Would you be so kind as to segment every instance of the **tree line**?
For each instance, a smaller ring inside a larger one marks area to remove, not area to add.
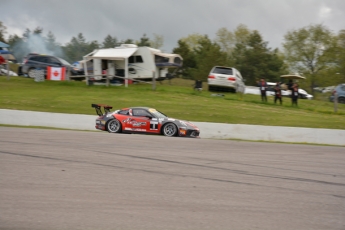
[[[183,57],[183,66],[178,73],[181,77],[189,79],[207,81],[208,74],[213,66],[231,66],[237,68],[246,80],[246,85],[255,85],[259,78],[264,78],[268,81],[278,82],[280,74],[297,73],[308,79],[302,82],[302,87],[309,88],[312,93],[315,86],[327,86],[345,82],[345,30],[341,30],[336,34],[322,24],[311,25],[289,31],[285,34],[281,51],[277,48],[271,49],[258,30],[252,30],[240,23],[232,32],[225,28],[220,28],[216,33],[215,39],[210,39],[207,35],[197,34],[191,34],[178,40],[177,45],[171,52],[179,54]],[[22,36],[15,35],[9,35],[7,41],[5,38],[6,28],[0,20],[0,40],[9,44],[14,55],[20,60],[28,53],[35,51],[36,52],[55,55],[63,58],[70,62],[81,60],[83,56],[98,48],[112,48],[121,44],[136,44],[140,46],[148,46],[159,49],[164,45],[164,37],[155,33],[151,39],[144,34],[139,40],[130,39],[120,40],[115,36],[107,35],[101,43],[97,41],[87,41],[83,34],[79,33],[63,46],[56,41],[54,34],[50,30],[45,37],[42,28],[38,27],[33,30],[27,29]]]

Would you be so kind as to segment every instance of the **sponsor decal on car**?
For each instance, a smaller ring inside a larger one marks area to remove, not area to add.
[[[146,129],[142,129],[136,128],[137,129],[133,129],[133,131],[144,132],[146,132]]]
[[[150,130],[158,130],[158,121],[150,121]]]
[[[128,118],[122,121],[125,123],[130,124],[134,126],[135,127],[146,126],[147,123],[145,122],[138,122],[135,120],[131,118]]]
[[[180,129],[180,135],[186,135],[186,130]]]
[[[138,122],[134,121],[131,123],[133,126],[134,127],[146,126],[146,122]]]
[[[125,123],[126,123],[132,120],[130,119],[132,118],[128,118],[122,121]]]

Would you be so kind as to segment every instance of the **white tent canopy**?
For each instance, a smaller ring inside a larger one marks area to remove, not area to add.
[[[280,78],[287,79],[305,79],[305,77],[299,75],[293,74],[289,74],[291,75],[281,75]]]
[[[91,55],[90,56],[86,56],[87,59],[97,59],[116,60],[121,60],[126,59],[133,55],[133,53],[137,51],[139,49],[137,48],[119,48],[121,47],[117,48],[101,49],[100,49],[96,51]]]

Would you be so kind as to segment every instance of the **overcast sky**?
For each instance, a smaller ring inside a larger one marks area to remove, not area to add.
[[[108,34],[115,36],[120,40],[124,40],[128,38],[139,40],[145,34],[152,39],[153,34],[163,35],[164,39],[164,45],[161,49],[167,52],[171,52],[173,48],[177,46],[177,41],[181,38],[193,33],[206,34],[213,39],[218,29],[224,27],[232,31],[240,24],[244,24],[251,30],[258,30],[270,48],[281,47],[284,35],[290,30],[298,29],[308,25],[321,23],[336,33],[345,28],[345,0],[29,0],[0,0],[0,19],[7,28],[7,35],[12,34],[22,35],[26,28],[33,30],[38,26],[42,28],[44,36],[51,30],[55,36],[58,43],[65,44],[82,32],[87,41],[97,40],[101,43]]]

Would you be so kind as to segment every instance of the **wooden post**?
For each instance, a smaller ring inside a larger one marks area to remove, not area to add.
[[[67,67],[68,70],[67,75],[67,79],[65,80],[70,81],[71,72],[70,68]]]
[[[110,77],[107,72],[106,79],[106,86],[109,87],[110,85]]]
[[[7,80],[9,80],[10,79],[9,74],[9,61],[10,60],[6,59],[7,73]]]
[[[127,89],[128,85],[128,58],[125,58],[125,75],[124,73],[125,77],[125,86]]]
[[[337,110],[338,96],[336,91],[334,94],[334,112],[337,113]]]
[[[153,71],[152,82],[152,90],[155,91],[156,89],[156,82],[155,75],[155,71]]]

